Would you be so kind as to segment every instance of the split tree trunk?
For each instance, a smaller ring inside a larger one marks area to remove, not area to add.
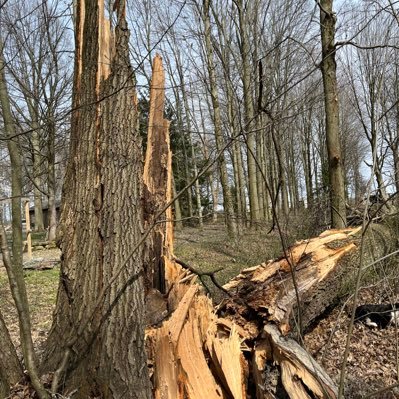
[[[106,399],[125,397],[143,399],[151,397],[144,346],[144,276],[142,251],[133,249],[142,236],[142,163],[140,136],[137,127],[137,103],[134,74],[129,62],[129,33],[125,17],[125,1],[116,2],[117,22],[114,35],[110,34],[110,23],[104,17],[104,1],[81,1],[77,2],[76,29],[76,50],[70,158],[65,179],[59,243],[62,252],[61,275],[54,320],[44,351],[42,371],[56,371],[54,378],[61,383],[59,391],[66,392],[76,389],[75,398],[101,397]],[[53,380],[53,391],[57,388]]]
[[[172,155],[170,149],[169,126],[170,122],[164,118],[165,90],[165,77],[161,57],[157,54],[154,59],[152,70],[153,75],[151,81],[149,118],[146,153],[143,178],[145,186],[145,227],[149,228],[155,224],[150,236],[149,250],[147,272],[147,289],[154,288],[163,293],[165,289],[164,253],[169,249],[163,244],[173,238],[167,235],[173,231],[168,227],[172,225],[172,211],[170,206],[166,211],[162,212],[166,204],[170,202],[172,190]]]

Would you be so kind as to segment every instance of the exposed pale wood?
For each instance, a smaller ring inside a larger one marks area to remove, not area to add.
[[[172,282],[176,280],[181,271],[172,260],[173,250],[173,234],[172,211],[170,206],[162,216],[164,223],[154,219],[154,215],[158,214],[172,198],[172,154],[170,149],[169,126],[170,122],[164,118],[165,88],[165,76],[161,56],[157,54],[153,61],[152,76],[150,92],[150,104],[146,153],[143,176],[144,183],[146,187],[145,198],[145,213],[146,227],[150,227],[153,223],[157,223],[150,238],[149,249],[149,263],[147,267],[147,285],[152,286],[163,292],[166,292],[165,277],[170,287]]]
[[[241,340],[239,335],[236,330],[235,326],[233,325],[228,338],[218,338],[215,334],[209,335],[207,345],[213,362],[216,368],[219,372],[223,386],[232,398],[237,399],[246,399],[246,380],[248,371],[246,362],[241,351]]]
[[[300,241],[286,251],[288,260],[284,257],[243,270],[240,275],[224,286],[231,294],[216,310],[224,317],[218,317],[208,300],[199,291],[193,295],[194,288],[177,283],[172,288],[168,301],[170,310],[176,309],[176,318],[171,317],[173,325],[180,334],[170,332],[171,326],[166,321],[161,330],[159,348],[172,349],[171,336],[178,340],[175,354],[163,354],[166,361],[178,359],[176,373],[178,380],[177,385],[185,392],[189,392],[188,397],[196,397],[194,381],[208,381],[216,392],[215,385],[219,387],[223,398],[245,398],[249,381],[255,385],[251,389],[256,392],[256,399],[271,399],[279,396],[279,390],[284,389],[290,398],[306,399],[310,397],[335,398],[337,390],[332,381],[324,371],[294,339],[287,337],[288,332],[294,327],[297,306],[291,266],[295,273],[304,327],[317,317],[339,296],[341,283],[351,277],[357,265],[361,232],[359,228],[339,230],[330,230],[312,239]],[[371,251],[366,257],[366,263],[390,250],[395,243],[389,243],[389,232],[378,226],[374,226],[369,230]],[[169,347],[161,338],[164,334],[169,336]],[[210,394],[200,391],[203,398]],[[211,369],[214,382],[208,376]],[[244,351],[248,351],[250,356],[243,356]],[[251,373],[251,377],[247,379],[247,373]]]
[[[189,288],[184,296],[181,301],[179,306],[173,314],[169,321],[168,320],[170,338],[174,344],[177,344],[178,340],[191,304],[194,298],[194,296],[198,290],[198,286],[194,285]]]
[[[216,319],[216,322],[218,327],[218,331],[223,330],[227,331],[227,335],[234,327],[234,329],[239,336],[240,336],[241,340],[247,339],[250,337],[246,331],[241,327],[237,325],[231,320],[227,318],[224,318],[220,317]]]
[[[296,305],[297,299],[290,266],[295,270],[295,277],[297,284],[298,294],[301,300],[307,301],[314,296],[321,285],[336,273],[342,259],[347,255],[357,250],[356,239],[351,239],[359,233],[360,228],[341,230],[330,230],[317,237],[299,242],[287,250],[288,260],[284,257],[262,264],[257,267],[244,270],[241,274],[223,287],[234,295],[230,302],[234,302],[234,296],[241,300],[240,310],[245,311],[248,307],[258,312],[266,320],[275,322],[285,334],[292,328],[291,322],[295,315],[293,311]],[[307,314],[305,321],[305,325],[320,314],[329,303],[322,302],[319,309],[315,309],[314,314]]]
[[[178,345],[178,353],[184,373],[184,382],[190,399],[215,399],[223,397],[221,389],[215,380],[209,368],[204,355],[202,344],[202,338],[200,335],[198,316],[195,312],[190,312],[189,319],[184,325]]]
[[[333,398],[337,397],[337,390],[332,380],[304,348],[303,348],[294,340],[290,338],[284,337],[276,326],[272,324],[267,324],[264,328],[273,350],[273,360],[281,365],[282,371],[283,384],[291,398],[308,398],[308,396],[301,396],[306,390],[302,388],[304,384],[309,391],[313,392],[317,397]]]
[[[272,360],[272,351],[269,340],[265,339],[261,339],[256,342],[253,352],[252,361],[252,375],[256,388],[256,399],[271,399],[275,397],[268,389],[269,387],[264,387],[264,376],[266,365],[268,360]]]
[[[156,398],[168,399],[183,398],[184,392],[189,399],[214,398],[222,398],[222,391],[219,385],[215,380],[208,366],[203,349],[204,343],[211,319],[212,308],[208,299],[203,296],[198,296],[198,286],[193,285],[185,289],[185,293],[173,315],[157,332],[155,341],[154,384]],[[180,288],[179,293],[183,292]]]
[[[165,326],[157,330],[156,341],[154,378],[155,392],[155,398],[164,399],[171,399],[180,398],[178,380],[179,377],[178,372],[178,361],[175,354],[175,349],[169,338],[168,328]]]
[[[110,67],[114,43],[113,44],[111,33],[111,28],[110,21],[105,17],[104,12],[104,0],[98,0],[99,8],[99,66],[98,71],[100,79],[98,79],[98,83],[103,79],[107,79],[111,71]]]
[[[282,338],[290,329],[291,316],[296,300],[289,263],[284,257],[245,270],[235,279],[225,286],[232,295],[222,307],[228,316],[218,318],[208,299],[199,292],[195,285],[187,286],[176,282],[169,294],[169,310],[175,311],[157,332],[154,381],[156,397],[169,399],[185,392],[188,398],[200,398],[217,397],[242,399],[247,396],[248,372],[256,385],[257,399],[274,399],[273,387],[269,387],[264,380],[268,362],[278,365],[285,390],[291,398],[309,398],[309,391],[321,398],[335,397],[336,388],[321,367],[294,340]],[[287,252],[295,269],[301,299],[306,299],[309,292],[317,291],[317,286],[330,275],[345,254],[356,250],[356,245],[351,238],[358,233],[358,229],[350,229],[343,231],[331,231],[313,239],[299,242]],[[252,364],[248,364],[242,350],[252,351]],[[260,316],[256,320],[246,318],[248,309]],[[250,345],[243,345],[244,340],[256,343],[253,350]],[[170,365],[165,369],[164,364]]]
[[[297,377],[295,373],[295,369],[293,367],[290,363],[286,361],[282,361],[280,365],[281,369],[282,378],[282,382],[284,386],[287,393],[291,399],[312,399],[307,393],[304,386],[301,382]]]
[[[75,84],[79,83],[78,84],[77,90],[80,90],[81,77],[83,69],[83,64],[82,60],[83,52],[83,36],[85,16],[85,1],[78,1],[74,3],[75,9],[75,25],[76,47],[76,55],[75,62],[76,74],[74,78]]]

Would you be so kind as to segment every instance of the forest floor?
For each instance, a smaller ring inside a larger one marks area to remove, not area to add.
[[[256,265],[281,255],[282,251],[279,238],[275,232],[268,235],[264,232],[247,232],[238,240],[232,240],[227,237],[221,224],[205,225],[203,230],[188,227],[180,232],[176,232],[175,243],[175,254],[178,259],[201,271],[211,271],[222,268],[215,276],[221,285],[239,273],[241,269]],[[398,382],[399,356],[398,340],[399,332],[394,325],[384,330],[369,328],[356,322],[352,338],[347,371],[348,384],[345,398],[364,398],[369,393]],[[342,356],[345,347],[351,304],[349,299],[325,314],[304,337],[304,343],[309,352],[320,362],[334,380],[338,381]],[[59,277],[59,266],[53,269],[40,271],[25,271],[25,277],[31,309],[33,338],[38,350],[45,339],[51,324],[52,313],[55,303]],[[4,267],[0,263],[0,308],[19,351],[18,323],[9,289]],[[392,288],[389,280],[363,288],[360,292],[360,303],[379,303],[388,301],[399,302],[399,291]],[[37,259],[57,259],[60,254],[57,249],[34,251],[33,257]],[[399,391],[380,392],[373,398],[399,398]],[[207,286],[212,295],[217,298],[221,295],[210,281],[206,281]]]

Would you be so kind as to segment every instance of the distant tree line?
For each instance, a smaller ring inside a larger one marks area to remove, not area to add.
[[[299,215],[316,231],[332,225],[345,225],[345,217],[364,200],[367,178],[372,177],[371,189],[385,201],[399,189],[398,86],[398,50],[394,39],[398,33],[398,13],[392,1],[383,4],[367,1],[357,4],[342,3],[336,14],[332,12],[332,2],[258,0],[170,1],[141,0],[128,5],[127,16],[131,26],[130,50],[138,81],[141,132],[145,132],[151,61],[156,51],[162,54],[167,70],[167,117],[171,120],[174,178],[174,191],[178,192],[199,173],[207,162],[214,161],[213,167],[190,187],[173,207],[177,227],[203,224],[203,219],[216,220],[222,210],[231,235],[239,233],[243,228],[274,225],[276,217],[286,220]],[[55,203],[60,197],[69,142],[73,47],[72,42],[73,10],[70,6],[46,1],[20,4],[10,1],[1,9],[3,50],[6,78],[9,83],[12,112],[16,122],[20,149],[23,155],[24,195],[30,195],[35,208],[35,230],[44,230],[42,206],[48,206],[50,217],[47,236],[54,240],[56,221]],[[336,140],[332,146],[339,151],[339,171],[332,177],[332,149],[327,146],[327,136],[331,131],[329,120],[333,121]],[[10,196],[8,157],[3,146],[1,191],[4,198]],[[323,87],[322,71],[336,64],[336,93],[329,85]],[[324,48],[320,35],[320,19],[333,22],[331,36],[325,39]],[[326,120],[325,95],[337,99],[334,118]],[[337,178],[342,192],[334,195]],[[110,13],[113,5],[106,3],[106,13]]]

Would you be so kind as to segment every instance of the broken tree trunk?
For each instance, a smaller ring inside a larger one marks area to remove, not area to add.
[[[342,296],[350,292],[353,279],[359,263],[360,228],[340,230],[329,230],[315,238],[299,242],[286,251],[286,256],[243,271],[240,275],[224,286],[230,295],[216,310],[195,284],[188,285],[178,282],[187,278],[181,277],[175,280],[171,290],[173,301],[168,298],[170,317],[160,328],[147,331],[149,358],[153,360],[153,381],[155,398],[244,398],[248,397],[261,399],[285,397],[294,398],[337,398],[337,390],[332,380],[310,355],[294,338],[298,333],[298,315],[300,311],[302,328],[307,328]],[[397,245],[391,231],[377,224],[368,230],[365,241],[367,255],[364,260],[366,265],[388,253]]]
[[[338,299],[349,293],[354,286],[354,277],[359,265],[359,250],[361,235],[361,227],[343,230],[328,230],[315,238],[302,241],[287,250],[287,256],[249,269],[243,270],[241,274],[224,286],[232,295],[225,306],[225,311],[235,314],[234,318],[239,324],[241,316],[245,321],[249,309],[265,322],[272,322],[277,325],[282,333],[286,334],[293,329],[297,330],[299,322],[298,311],[299,311],[303,331],[331,305],[336,303]],[[368,264],[396,248],[395,237],[389,229],[379,225],[375,225],[368,230],[365,241],[366,254],[363,263]]]
[[[142,171],[141,141],[138,129],[138,115],[134,71],[129,62],[129,31],[126,20],[126,0],[115,1],[113,16],[109,9],[109,15],[115,23],[110,36],[108,28],[110,22],[103,18],[105,2],[101,0],[96,1],[78,0],[76,4],[76,49],[73,97],[73,111],[71,117],[71,144],[63,191],[63,201],[58,242],[62,253],[60,281],[52,327],[43,349],[41,372],[53,372],[52,395],[74,396],[83,399],[91,397],[145,399],[151,397],[150,383],[147,372],[144,345],[144,308],[145,304],[144,289],[143,253],[131,247],[143,240]]]
[[[172,171],[171,167],[172,157],[170,148],[169,129],[170,122],[164,118],[165,88],[165,76],[161,58],[158,54],[154,57],[150,93],[150,104],[146,154],[143,177],[145,188],[145,227],[148,228],[155,224],[147,244],[148,248],[148,263],[146,273],[146,283],[147,289],[154,288],[163,293],[165,292],[165,256],[168,256],[172,243],[172,212],[170,206],[162,215],[158,214],[172,198]],[[159,220],[154,219],[159,215]]]
[[[147,323],[153,325],[146,330],[149,363],[153,384],[153,394],[156,399],[214,399],[223,398],[244,399],[248,397],[260,399],[287,397],[295,399],[322,398],[337,398],[337,390],[332,380],[310,355],[293,337],[299,335],[332,304],[349,291],[359,263],[360,228],[327,231],[315,238],[299,242],[285,251],[284,257],[247,269],[223,287],[227,297],[216,310],[196,282],[192,268],[183,269],[174,262],[171,211],[161,212],[171,200],[171,157],[168,132],[169,123],[163,118],[164,96],[164,77],[161,57],[155,56],[151,89],[150,116],[144,178],[147,190],[145,198],[147,228],[154,228],[147,246],[150,261],[147,271]],[[391,233],[377,226],[369,230],[365,244],[370,250],[366,258],[366,264],[384,255],[395,244]]]

